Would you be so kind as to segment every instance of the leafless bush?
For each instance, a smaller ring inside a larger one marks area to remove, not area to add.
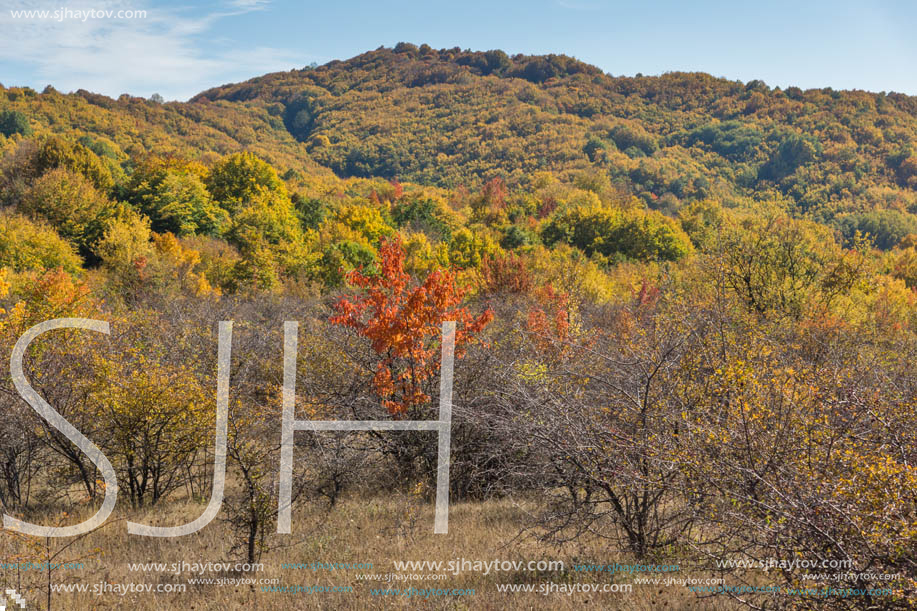
[[[679,543],[695,523],[694,491],[685,477],[679,456],[686,450],[680,436],[680,415],[693,407],[682,391],[684,355],[694,349],[705,333],[702,321],[675,315],[667,320],[654,316],[651,307],[639,304],[630,307],[601,309],[591,313],[583,325],[590,331],[564,340],[548,339],[559,349],[553,359],[536,359],[546,337],[528,336],[529,349],[505,368],[508,379],[499,426],[516,432],[512,449],[532,461],[518,467],[527,471],[532,486],[540,484],[553,503],[541,522],[547,536],[561,541],[587,532],[622,539],[625,546],[641,557]]]

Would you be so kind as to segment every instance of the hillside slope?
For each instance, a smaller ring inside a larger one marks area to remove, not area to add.
[[[272,163],[287,177],[330,170],[342,177],[380,177],[453,188],[463,185],[473,189],[496,176],[525,187],[540,170],[565,175],[592,169],[608,175],[617,188],[638,195],[648,206],[671,214],[694,200],[716,198],[726,205],[784,198],[794,213],[849,228],[879,223],[907,223],[904,216],[917,210],[917,99],[905,95],[852,91],[773,89],[758,81],[743,84],[698,73],[672,73],[657,77],[614,78],[591,66],[565,56],[509,56],[501,51],[438,50],[404,43],[317,67],[272,74],[205,91],[186,103],[159,104],[127,96],[115,100],[82,91],[68,95],[19,89],[0,90],[0,109],[23,112],[35,131],[87,136],[121,163],[148,151],[208,159],[208,154],[250,150]],[[863,217],[876,210],[888,210],[881,219]]]
[[[191,103],[229,102],[267,108],[282,105],[285,127],[308,146],[313,159],[341,175],[394,177],[446,186],[473,184],[497,176],[519,181],[539,170],[562,171],[596,166],[608,171],[616,182],[640,195],[651,207],[676,208],[684,201],[712,196],[727,199],[778,189],[805,210],[827,214],[884,207],[914,209],[917,166],[913,151],[917,136],[917,99],[903,95],[771,88],[758,81],[743,84],[696,73],[672,73],[658,77],[612,78],[593,67],[562,56],[507,56],[499,51],[477,53],[401,45],[312,69],[274,74],[202,92]]]

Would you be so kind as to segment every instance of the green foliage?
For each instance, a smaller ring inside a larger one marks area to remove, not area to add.
[[[362,269],[364,273],[371,275],[378,272],[375,267],[376,251],[364,244],[347,240],[343,240],[326,247],[323,252],[318,266],[317,277],[325,285],[331,287],[341,286],[344,282],[347,272],[354,269]]]
[[[307,197],[294,192],[291,199],[297,216],[303,228],[317,230],[328,215],[328,207],[320,198]]]
[[[538,241],[536,236],[531,232],[516,225],[510,225],[504,232],[503,236],[500,241],[500,246],[505,249],[510,250],[525,246],[532,245]]]
[[[221,235],[230,224],[229,214],[213,202],[202,180],[203,168],[175,158],[149,157],[134,170],[127,185],[126,198],[152,220],[152,230],[159,232],[171,232],[177,235]]]
[[[658,148],[656,140],[639,125],[620,124],[616,126],[611,130],[609,135],[619,150],[623,151],[632,157],[639,154],[650,155],[654,153]],[[638,151],[633,153],[627,151]]]
[[[309,137],[315,118],[311,98],[306,94],[300,94],[286,106],[284,113],[284,124],[289,132],[300,141],[306,141]]]
[[[917,163],[917,102],[907,96],[821,90],[777,90],[755,81],[746,85],[701,74],[671,73],[658,77],[615,78],[571,58],[555,55],[539,57],[401,45],[311,69],[278,73],[204,92],[189,103],[158,104],[125,95],[115,100],[82,91],[72,95],[16,89],[0,90],[3,112],[22,114],[39,135],[34,139],[2,139],[1,198],[34,220],[42,219],[75,244],[90,266],[100,262],[94,251],[117,213],[113,200],[125,201],[150,219],[150,230],[189,239],[209,236],[200,266],[209,266],[215,287],[279,287],[292,279],[338,285],[341,273],[371,261],[381,238],[399,233],[413,248],[409,265],[420,271],[451,262],[466,270],[478,268],[483,253],[508,249],[529,257],[543,239],[548,247],[591,257],[595,274],[614,273],[614,264],[679,260],[695,246],[707,253],[717,252],[729,209],[758,209],[760,200],[779,199],[785,209],[836,229],[851,243],[860,231],[887,249],[915,230]],[[605,281],[595,278],[596,294],[612,294]]]
[[[595,163],[604,159],[607,149],[607,144],[602,140],[593,135],[591,135],[583,147],[583,152],[591,162]]]
[[[711,150],[727,158],[738,161],[745,161],[753,159],[764,139],[764,133],[754,127],[745,125],[739,121],[728,121],[726,122],[715,122],[692,130],[685,135],[682,141],[686,146],[693,146],[700,142],[709,146]]]
[[[116,146],[106,138],[93,138],[87,135],[83,135],[76,141],[81,145],[86,147],[101,158],[105,158],[118,159],[120,156]]]
[[[233,310],[257,328],[287,317],[308,320],[302,406],[318,418],[372,416],[398,390],[377,364],[380,351],[322,321],[332,300],[359,331],[365,307],[340,299],[348,272],[352,288],[374,286],[386,293],[377,336],[399,351],[410,342],[405,327],[439,339],[443,300],[500,310],[455,382],[482,398],[457,440],[455,466],[468,471],[468,446],[485,457],[470,470],[481,488],[521,480],[526,495],[540,487],[558,503],[550,511],[566,530],[618,533],[638,557],[679,549],[741,554],[845,553],[863,565],[906,574],[916,527],[910,501],[917,477],[907,453],[914,439],[913,363],[917,317],[917,97],[824,90],[774,89],[691,73],[616,79],[568,57],[482,53],[402,44],[320,67],[281,73],[205,92],[189,104],[0,88],[1,107],[27,116],[38,137],[0,140],[0,338],[7,349],[31,322],[67,314],[112,319],[116,351],[36,351],[35,372],[69,375],[85,361],[93,371],[88,397],[61,384],[43,384],[57,406],[86,414],[139,507],[178,487],[207,491],[209,474],[191,486],[212,433],[212,360],[179,355],[181,347],[214,347],[213,314]],[[246,332],[233,412],[230,458],[252,466],[278,463],[254,458],[259,446],[277,449],[267,425],[242,443],[238,434],[278,409],[276,339]],[[255,468],[239,475],[260,506],[269,506],[271,476]],[[404,289],[421,276],[430,280],[406,302]],[[400,455],[413,468],[426,459],[414,452]],[[79,333],[60,337],[66,342],[99,342]],[[81,465],[67,465],[59,481],[66,484]],[[545,435],[518,434],[536,420]],[[693,537],[714,532],[715,550]],[[35,428],[14,419],[17,436]],[[41,448],[36,464],[57,454]]]
[[[776,150],[767,163],[760,168],[758,175],[759,179],[777,181],[795,172],[799,167],[815,160],[818,150],[818,144],[811,139],[794,133],[782,138]]]
[[[877,247],[884,250],[891,249],[909,234],[917,234],[917,217],[895,210],[876,210],[870,212],[846,215],[838,218],[836,223],[845,239],[849,242],[853,240],[858,233],[866,236]]]
[[[398,227],[409,227],[415,230],[423,231],[444,239],[448,239],[456,223],[455,219],[442,200],[432,197],[405,197],[392,207],[391,215],[394,222]]]
[[[594,166],[605,169],[618,189],[635,194],[651,208],[674,212],[687,203],[713,197],[725,202],[745,200],[760,188],[777,190],[804,211],[828,223],[839,215],[883,208],[917,209],[917,161],[917,103],[910,96],[849,91],[774,89],[760,83],[743,84],[696,73],[670,73],[657,77],[610,77],[593,67],[562,56],[539,57],[402,46],[397,50],[383,48],[313,69],[277,73],[203,92],[189,103],[158,104],[127,96],[114,100],[83,91],[70,95],[9,90],[0,93],[3,109],[24,113],[37,133],[75,137],[110,165],[151,153],[169,152],[206,161],[245,150],[267,160],[292,182],[330,170],[339,176],[382,177],[453,188],[463,184],[473,191],[494,176],[503,176],[511,191],[537,172],[551,170],[563,176]]]
[[[205,183],[214,202],[229,214],[231,223],[225,232],[226,240],[238,249],[243,258],[237,265],[236,286],[251,286],[264,289],[273,289],[279,286],[281,277],[285,274],[296,276],[307,273],[313,261],[306,244],[301,225],[285,185],[272,166],[251,153],[240,153],[226,157],[215,164],[206,178]]]
[[[692,248],[688,237],[676,222],[652,211],[624,210],[613,209],[602,206],[568,207],[555,213],[541,228],[541,237],[546,245],[551,246],[557,243],[566,243],[577,247],[589,256],[599,255],[610,262],[621,258],[645,261],[664,260],[673,261],[682,258],[691,252]]]
[[[20,111],[14,110],[4,110],[0,112],[0,134],[9,137],[16,134],[24,136],[28,136],[32,133],[32,129],[25,114]]]
[[[673,261],[683,258],[692,251],[690,240],[676,222],[656,212],[629,212],[624,213],[613,233],[611,241],[615,244],[614,249],[615,254],[619,253],[631,259],[642,261]]]
[[[464,55],[456,59],[456,64],[464,66],[468,66],[479,71],[483,75],[488,75],[493,74],[498,75],[503,74],[513,66],[513,62],[505,52],[501,50],[492,50],[482,53],[476,53]]]

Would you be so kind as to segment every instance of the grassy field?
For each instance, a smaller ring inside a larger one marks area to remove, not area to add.
[[[433,535],[433,506],[407,493],[368,498],[347,497],[329,511],[303,505],[295,508],[293,535],[272,535],[260,560],[264,570],[246,572],[211,570],[187,566],[237,562],[230,525],[218,519],[200,532],[183,538],[157,539],[128,535],[123,518],[160,525],[188,522],[202,510],[198,505],[175,503],[163,510],[155,509],[111,518],[104,527],[79,540],[56,557],[55,562],[80,561],[84,567],[51,572],[53,585],[86,585],[87,593],[52,593],[52,608],[76,611],[129,608],[139,610],[171,608],[203,610],[234,609],[355,609],[378,608],[460,609],[570,609],[586,607],[608,609],[734,609],[726,599],[701,600],[682,585],[633,585],[632,591],[609,593],[507,593],[497,590],[500,584],[556,584],[557,588],[575,583],[624,584],[632,582],[632,576],[577,572],[574,564],[635,564],[634,559],[595,536],[554,549],[522,533],[529,512],[537,508],[533,501],[521,502],[507,499],[452,505],[449,535]],[[359,574],[430,574],[428,570],[396,572],[395,561],[448,561],[458,559],[473,561],[564,561],[564,570],[463,571],[441,579],[404,581],[386,584],[358,578]],[[5,569],[2,574],[6,586],[24,592],[29,608],[47,607],[47,572],[35,570],[19,571]],[[437,596],[372,595],[372,589],[397,588],[474,590],[474,594]],[[123,584],[187,585],[184,593],[118,592]],[[348,592],[263,592],[271,586],[350,587]],[[373,568],[285,568],[281,565],[318,563],[371,563]],[[3,558],[8,563],[22,543],[5,536]],[[165,569],[132,570],[130,564],[165,563]],[[225,585],[187,583],[194,578],[222,580]],[[68,540],[51,540],[51,554],[68,544]],[[40,562],[43,550],[35,547],[29,561]],[[670,577],[704,577],[699,573],[680,572]],[[251,579],[257,583],[226,582],[232,579]],[[97,595],[92,590],[104,587],[110,591]],[[258,580],[277,580],[266,586]]]

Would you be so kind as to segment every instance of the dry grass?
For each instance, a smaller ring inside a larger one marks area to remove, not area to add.
[[[416,608],[423,609],[562,609],[588,608],[641,610],[674,609],[732,609],[726,600],[700,601],[685,587],[635,585],[631,593],[593,594],[500,593],[497,583],[610,583],[610,576],[572,572],[573,563],[633,563],[628,554],[608,548],[606,541],[585,540],[556,549],[519,534],[533,505],[508,499],[452,505],[449,535],[433,535],[433,507],[409,495],[393,494],[368,498],[346,498],[329,512],[303,504],[294,509],[294,534],[286,536],[272,535],[269,548],[263,555],[264,572],[236,575],[207,573],[203,577],[279,578],[281,585],[353,586],[350,593],[262,593],[260,585],[189,585],[183,594],[54,594],[53,608],[80,611],[103,609],[157,610],[162,609],[223,610]],[[90,555],[96,547],[102,554],[87,559],[83,570],[58,571],[54,576],[55,583],[136,583],[186,583],[191,574],[130,572],[127,563],[235,562],[240,559],[231,553],[233,535],[227,523],[218,520],[200,532],[183,538],[161,539],[128,536],[124,521],[112,518],[107,525],[76,543],[60,560]],[[441,588],[474,588],[474,596],[417,598],[371,596],[370,589],[385,586],[356,579],[359,572],[390,573],[396,560],[449,560],[458,558],[473,560],[564,560],[567,571],[541,574],[502,572],[485,575],[469,572],[443,580],[394,583],[392,587]],[[201,505],[171,503],[168,507],[118,516],[141,522],[162,525],[187,522],[201,511]],[[280,569],[282,563],[372,562],[372,571]],[[38,581],[43,575],[23,573],[19,586],[27,590],[28,608],[44,608],[44,594]],[[3,587],[16,587],[17,578],[12,571],[2,571]],[[4,540],[3,559],[9,561],[14,541],[8,535]],[[626,583],[631,578],[618,575],[614,581]]]

